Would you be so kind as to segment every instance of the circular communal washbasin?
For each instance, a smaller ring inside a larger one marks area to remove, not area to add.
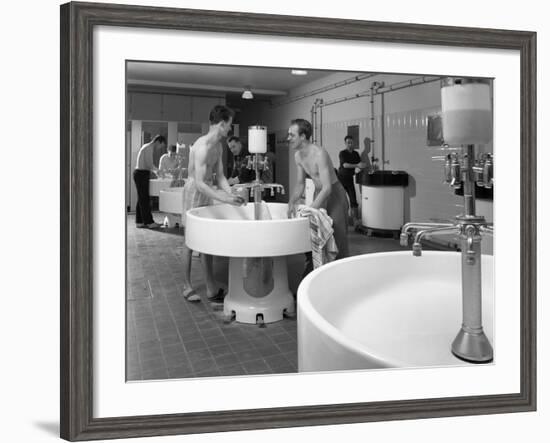
[[[298,363],[300,372],[339,370],[468,365],[451,353],[451,344],[462,324],[461,254],[456,252],[423,251],[422,257],[414,257],[410,251],[366,254],[336,261],[316,269],[303,280],[298,289]],[[493,343],[493,291],[494,277],[492,256],[482,255],[482,318],[484,330],[489,340]]]
[[[267,207],[271,216],[271,220],[254,220],[254,203],[239,207],[225,204],[196,208],[188,211],[186,217],[186,245],[193,250],[213,255],[232,257],[270,257],[290,255],[309,251],[311,247],[309,229],[309,222],[307,218],[287,218],[287,203],[264,203]]]

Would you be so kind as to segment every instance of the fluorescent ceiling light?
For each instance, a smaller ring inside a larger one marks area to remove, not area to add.
[[[251,91],[249,86],[246,86],[242,94],[242,99],[253,99],[254,97],[252,92]]]
[[[307,75],[307,70],[292,69],[291,72],[294,75]]]

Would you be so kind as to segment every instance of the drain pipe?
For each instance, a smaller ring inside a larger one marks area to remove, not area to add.
[[[381,160],[382,170],[385,170],[385,164],[390,162],[385,160],[385,127],[384,123],[385,111],[385,102],[384,98],[385,98],[384,92],[380,92],[380,104],[381,112],[380,119],[381,123],[380,132],[380,140]]]
[[[318,144],[322,147],[323,131],[322,127],[323,123],[323,99],[319,99],[319,124],[318,133],[319,135],[318,140]]]
[[[316,122],[315,124],[316,118],[316,107],[315,102],[312,106],[311,111],[310,110],[311,114],[312,134],[312,138],[314,143],[315,141],[315,136],[316,138],[315,130]]]
[[[375,149],[374,149],[376,145],[375,140],[375,127],[374,129],[375,116],[374,97],[378,90],[384,87],[384,82],[378,82],[376,81],[371,84],[370,91],[370,95],[371,115],[370,119],[371,127],[371,163],[373,167],[373,171],[377,169],[378,158],[375,157]],[[382,169],[383,167],[383,160],[384,154],[381,149],[382,163]]]
[[[375,145],[374,134],[375,136],[374,127],[374,123],[375,119],[374,114],[374,86],[375,82],[372,82],[370,89],[370,118],[371,140],[370,144],[371,150],[371,160],[372,170],[375,171],[376,169],[376,163],[377,159],[375,159],[375,151],[374,147]]]

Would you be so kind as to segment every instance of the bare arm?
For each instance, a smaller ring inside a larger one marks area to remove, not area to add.
[[[319,177],[322,187],[316,198],[314,200],[311,205],[311,207],[317,209],[321,208],[328,198],[331,192],[332,188],[332,184],[330,172],[332,167],[329,160],[327,151],[322,150],[319,157],[318,165],[319,173]]]
[[[154,147],[155,146],[151,145],[147,148],[146,157],[146,158],[148,169],[156,174],[158,174],[158,169],[154,164],[153,157],[154,151]]]
[[[238,205],[242,204],[245,201],[240,197],[234,196],[224,190],[216,190],[205,182],[205,178],[207,173],[207,156],[208,150],[204,147],[198,147],[194,153],[195,180],[198,191],[214,200],[218,200],[227,203]],[[222,171],[222,177],[224,177]]]
[[[159,175],[162,177],[164,177],[165,173],[166,173],[168,168],[166,166],[166,156],[164,155],[160,158],[159,162],[159,166],[158,171],[159,169]]]
[[[344,168],[349,169],[361,168],[364,167],[362,162],[360,161],[356,163],[344,162],[343,161],[343,153],[341,152],[339,156],[341,166]],[[360,160],[359,156],[357,156],[359,159]]]
[[[297,181],[294,190],[290,197],[288,206],[288,216],[290,217],[294,215],[296,202],[301,198],[305,189],[305,181],[306,175],[304,170],[297,160],[296,162],[297,166]]]
[[[225,176],[223,169],[223,164],[221,160],[221,156],[220,156],[217,162],[216,167],[216,175],[218,186],[224,191],[229,194],[231,194],[231,189],[227,179]]]

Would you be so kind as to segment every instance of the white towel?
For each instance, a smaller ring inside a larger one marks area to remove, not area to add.
[[[335,259],[338,253],[338,249],[333,235],[334,231],[332,227],[333,221],[327,213],[325,209],[316,209],[303,205],[299,205],[297,209],[298,216],[309,217],[310,235],[312,250],[313,265],[315,269]]]

